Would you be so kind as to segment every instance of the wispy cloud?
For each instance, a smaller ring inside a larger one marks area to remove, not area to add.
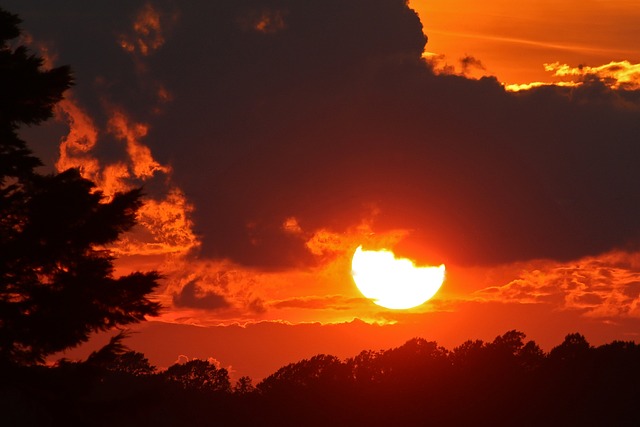
[[[56,118],[68,126],[68,131],[60,141],[59,156],[55,164],[56,170],[61,171],[71,168],[79,169],[83,177],[93,181],[108,201],[117,193],[126,191],[155,180],[164,190],[163,194],[145,195],[142,205],[138,212],[138,227],[126,234],[110,248],[117,256],[156,255],[166,254],[175,255],[184,255],[201,245],[193,229],[191,217],[193,206],[178,187],[171,182],[172,168],[157,161],[154,157],[149,146],[143,142],[149,131],[149,125],[135,120],[122,108],[102,100],[103,112],[109,118],[102,128],[72,93],[56,105]],[[147,4],[140,14],[133,28],[144,34],[151,34],[145,28],[155,28],[159,25],[155,11]],[[48,67],[54,66],[57,56],[53,47],[45,44],[36,44],[31,40],[27,40],[38,48]],[[106,145],[111,145],[111,150],[118,153],[114,159],[107,161],[100,158],[99,150]],[[159,85],[158,102],[162,103],[170,101],[170,93]],[[123,141],[126,149],[122,153],[113,148]]]
[[[612,252],[596,257],[588,257],[569,263],[540,262],[531,264],[527,269],[521,271],[517,278],[507,284],[489,287],[476,292],[475,297],[482,301],[495,301],[507,303],[548,304],[558,309],[567,310],[576,310],[587,316],[601,318],[640,317],[640,253]]]
[[[544,65],[546,71],[552,72],[554,76],[569,79],[572,81],[582,81],[586,78],[594,77],[599,79],[611,88],[618,89],[635,90],[640,89],[640,64],[633,64],[626,60],[624,61],[615,61],[599,66],[594,66],[580,65],[575,67],[557,62]]]
[[[632,91],[640,89],[640,64],[634,64],[629,61],[626,60],[622,61],[615,61],[599,66],[591,66],[583,65],[573,66],[557,62],[544,64],[544,69],[558,79],[548,82],[536,82],[520,84],[510,84],[504,86],[507,90],[515,92],[546,86],[571,87],[576,87],[581,85],[586,82],[595,80],[612,89],[619,89]]]
[[[161,47],[166,42],[165,35],[166,27],[172,23],[176,17],[161,12],[150,3],[146,3],[137,13],[129,33],[122,34],[119,38],[120,46],[126,51],[132,54],[138,54],[144,56],[148,56]]]
[[[439,34],[464,38],[501,42],[513,44],[531,46],[554,50],[559,50],[590,53],[596,53],[612,55],[637,55],[636,51],[623,49],[619,50],[612,49],[608,47],[603,47],[560,42],[561,41],[543,41],[538,39],[534,39],[514,37],[468,32],[450,31],[431,28],[427,31],[432,35]]]

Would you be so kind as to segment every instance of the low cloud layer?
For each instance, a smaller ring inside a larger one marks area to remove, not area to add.
[[[592,318],[611,319],[640,318],[640,256],[618,252],[612,252],[595,258],[589,257],[575,262],[564,264],[545,262],[538,263],[537,268],[522,270],[516,279],[505,285],[486,288],[475,293],[481,301],[499,301],[505,303],[540,304],[549,304],[557,310],[574,310]]]

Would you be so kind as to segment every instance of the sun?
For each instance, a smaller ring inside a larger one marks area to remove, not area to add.
[[[406,309],[419,306],[434,296],[440,288],[444,280],[445,270],[444,264],[436,266],[417,267],[410,259],[399,259],[389,250],[374,251],[370,250],[364,250],[359,245],[354,254],[352,260],[352,276],[357,287],[364,296],[380,306],[391,309]]]

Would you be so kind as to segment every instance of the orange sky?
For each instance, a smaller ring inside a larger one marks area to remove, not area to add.
[[[640,38],[640,5],[635,0],[537,0],[524,0],[517,3],[499,0],[480,2],[472,0],[413,0],[409,3],[419,13],[429,39],[426,51],[444,55],[446,63],[456,66],[460,71],[458,60],[467,55],[473,56],[481,61],[485,69],[474,69],[471,75],[495,75],[502,82],[510,84],[557,81],[544,69],[543,64],[558,62],[576,67],[580,65],[599,66],[610,62],[627,60],[634,64],[640,63],[640,50],[637,45]]]
[[[362,350],[394,347],[417,335],[451,348],[469,338],[490,340],[510,329],[520,329],[548,350],[570,332],[581,331],[594,345],[613,339],[637,339],[640,332],[640,254],[618,248],[561,260],[521,256],[498,262],[470,262],[465,256],[474,252],[487,231],[475,228],[472,220],[454,218],[460,208],[471,206],[496,214],[483,204],[482,183],[471,183],[468,201],[447,200],[447,191],[467,187],[464,171],[483,172],[472,155],[456,169],[438,169],[429,177],[446,175],[442,199],[415,201],[415,188],[386,187],[396,182],[384,175],[377,181],[328,181],[325,190],[313,176],[309,181],[316,185],[303,194],[284,188],[274,196],[251,191],[253,183],[243,186],[243,163],[260,165],[264,153],[258,143],[225,158],[228,150],[212,151],[208,130],[191,133],[184,139],[200,139],[191,145],[194,157],[212,155],[213,175],[183,160],[191,153],[167,150],[166,146],[192,143],[181,140],[160,143],[168,129],[198,129],[214,118],[188,108],[206,88],[189,89],[190,77],[168,81],[170,72],[153,61],[185,27],[190,12],[149,1],[116,16],[106,45],[120,70],[111,77],[86,56],[69,53],[75,42],[37,27],[46,23],[39,9],[28,2],[6,6],[24,18],[24,27],[34,34],[35,46],[46,47],[50,61],[70,62],[78,74],[78,85],[58,109],[57,121],[47,129],[61,144],[56,158],[45,160],[61,169],[78,166],[109,195],[141,184],[149,191],[140,215],[140,225],[114,248],[119,273],[158,268],[166,277],[156,296],[165,307],[161,316],[134,329],[140,332],[129,339],[130,347],[143,353],[162,368],[182,357],[216,358],[233,373],[261,378],[288,362],[319,353],[331,353],[345,358]],[[441,74],[464,74],[468,77],[495,76],[500,83],[525,85],[535,82],[578,82],[586,72],[611,80],[610,87],[639,88],[640,64],[640,8],[636,1],[527,1],[413,0],[410,5],[418,12],[429,40],[425,50]],[[428,303],[411,310],[386,310],[361,297],[350,276],[350,257],[361,244],[389,248],[422,264],[447,264],[447,276],[441,291]],[[288,29],[287,11],[263,9],[231,24],[269,36]],[[225,224],[213,228],[221,237],[210,235],[207,216],[229,209],[229,229],[239,221],[248,245],[238,249],[215,246],[227,231]],[[257,117],[257,129],[221,130],[216,138],[255,138],[263,132],[260,107],[274,97],[267,89],[247,101]],[[413,160],[383,138],[377,149],[390,151],[361,168],[397,162],[400,171],[414,167]],[[500,152],[508,161],[513,153],[529,162],[508,164],[506,171],[535,166],[538,158],[523,149]],[[274,176],[281,171],[304,174],[308,160],[300,163],[302,172],[276,157]],[[304,149],[293,143],[274,150],[283,158]],[[373,197],[364,204],[351,203],[352,188]],[[246,106],[223,105],[225,114],[244,117]],[[422,210],[440,202],[444,208],[423,221]],[[573,198],[558,199],[559,211],[572,213]],[[251,252],[283,263],[252,264]],[[288,138],[289,127],[270,124],[277,138]],[[116,85],[124,85],[133,95],[116,100]],[[542,201],[554,189],[540,176]],[[66,353],[66,357],[84,356],[92,346]],[[532,188],[508,188],[504,194],[525,193]],[[260,246],[275,235],[282,246]],[[505,180],[496,174],[486,185],[502,185]],[[289,200],[309,198],[303,209]],[[273,176],[256,174],[258,186]],[[314,172],[339,166],[310,165]],[[313,210],[334,215],[320,221]],[[445,116],[455,129],[460,116]],[[291,246],[305,249],[303,256],[287,250]],[[455,225],[465,226],[472,237],[455,230]],[[465,70],[458,59],[473,56]],[[235,215],[231,202],[245,209]],[[197,72],[197,64],[180,72]],[[487,245],[486,253],[501,252]],[[234,74],[222,76],[233,84]],[[303,126],[302,136],[313,141]],[[473,139],[472,131],[459,138]],[[253,82],[261,77],[247,72]],[[294,188],[296,179],[284,178]],[[92,347],[106,340],[102,335]],[[428,168],[416,160],[419,170]]]

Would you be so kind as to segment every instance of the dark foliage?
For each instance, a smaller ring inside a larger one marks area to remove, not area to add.
[[[547,354],[521,332],[509,331],[490,342],[468,341],[450,351],[424,339],[414,339],[397,348],[383,351],[365,351],[344,361],[329,355],[320,355],[284,366],[253,388],[250,377],[242,377],[231,389],[228,373],[207,361],[197,360],[174,365],[158,374],[140,353],[130,351],[121,345],[121,335],[81,364],[62,361],[54,368],[22,367],[3,374],[6,380],[0,387],[1,413],[16,425],[174,426],[179,425],[202,426],[427,426],[432,425],[473,426],[634,426],[640,423],[636,402],[640,386],[640,346],[632,342],[617,341],[597,347],[591,346],[581,334],[571,334]]]
[[[185,389],[204,391],[223,392],[229,392],[231,387],[227,370],[223,368],[218,368],[209,361],[195,359],[182,364],[174,364],[161,374],[167,380],[178,384]]]
[[[51,117],[55,105],[73,82],[68,66],[44,70],[42,58],[31,54],[25,46],[12,47],[10,41],[20,34],[18,17],[0,8],[0,364],[28,364],[42,362],[46,356],[83,342],[93,332],[141,321],[148,315],[157,314],[160,305],[148,299],[149,293],[156,287],[159,276],[156,272],[136,273],[120,278],[113,278],[113,258],[108,250],[102,249],[134,225],[141,195],[139,189],[116,195],[107,201],[90,180],[83,179],[78,171],[72,169],[55,175],[41,175],[34,169],[41,164],[17,133],[20,125],[35,125]]]

